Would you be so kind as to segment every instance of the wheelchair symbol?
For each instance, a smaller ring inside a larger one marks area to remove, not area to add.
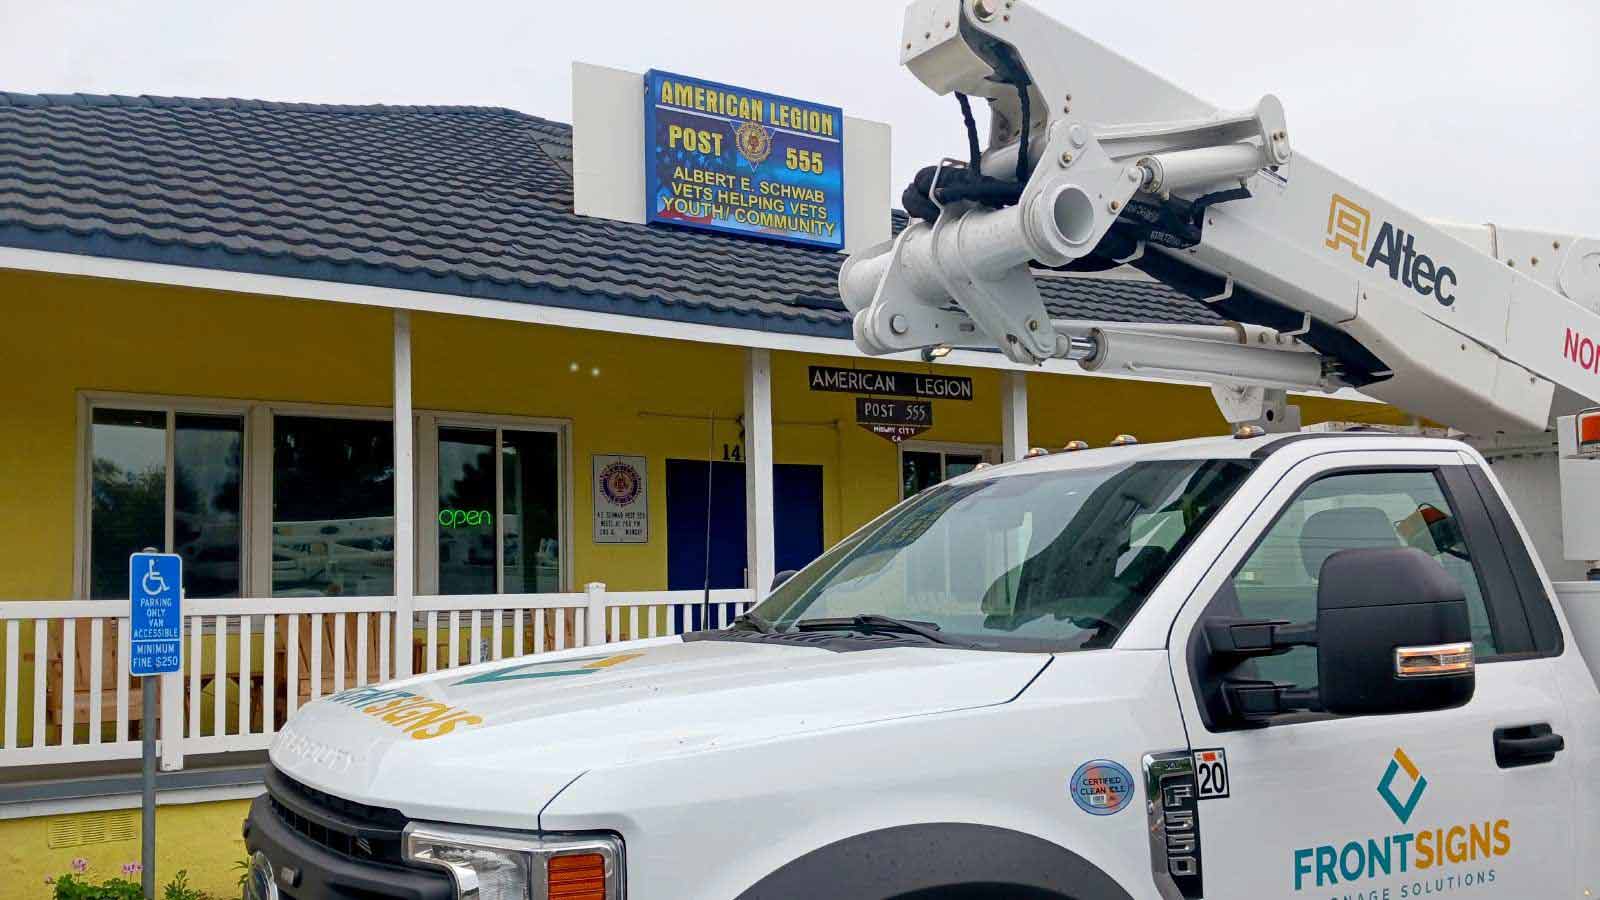
[[[147,572],[142,576],[141,583],[143,590],[147,596],[156,596],[168,593],[169,588],[162,575],[156,569],[156,560],[152,559],[148,563],[149,567]]]

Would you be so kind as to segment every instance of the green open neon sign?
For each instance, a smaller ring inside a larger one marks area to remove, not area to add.
[[[488,526],[493,526],[493,517],[490,511],[480,510],[441,509],[438,515],[438,521],[441,527],[450,528]]]

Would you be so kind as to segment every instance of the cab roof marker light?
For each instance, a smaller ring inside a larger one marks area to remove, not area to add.
[[[1049,455],[1049,451],[1042,447],[1033,447],[1028,450],[1024,458],[1035,458]]]
[[[1061,452],[1076,452],[1089,449],[1089,444],[1081,440],[1073,440],[1068,442],[1061,448]]]
[[[1600,456],[1600,407],[1580,412],[1576,418],[1577,446],[1578,454],[1582,456]]]
[[[1110,446],[1117,447],[1137,445],[1139,442],[1135,436],[1128,434],[1119,434],[1110,442]]]

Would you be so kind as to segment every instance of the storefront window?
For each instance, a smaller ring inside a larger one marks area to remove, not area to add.
[[[438,590],[444,595],[496,593],[497,538],[495,448],[496,435],[494,429],[439,428]]]
[[[507,593],[549,593],[561,590],[560,553],[560,491],[557,435],[550,432],[505,430],[503,434],[504,560],[503,591]]]
[[[184,558],[186,589],[195,597],[242,597],[243,544],[241,530],[244,433],[242,416],[175,415],[173,550]]]
[[[91,573],[90,596],[97,599],[127,596],[128,554],[148,548],[165,549],[166,412],[95,409],[91,434],[92,450]]]
[[[310,417],[279,416],[274,419],[272,595],[283,597],[336,596],[381,596],[394,593],[394,478],[393,427],[388,421]]]
[[[185,558],[185,591],[197,599],[241,596],[243,543],[241,526],[244,436],[243,416],[178,413],[168,410],[94,409],[91,421],[91,482],[89,595],[94,598],[127,597],[127,556],[150,547],[177,553]],[[167,490],[169,437],[174,480],[170,505]]]
[[[156,397],[122,408],[93,404],[87,428],[88,459],[86,540],[81,579],[87,597],[126,598],[128,554],[148,548],[177,553],[185,560],[185,589],[190,598],[273,597],[389,596],[395,589],[394,427],[388,419],[315,415],[305,407],[283,415],[265,407],[257,414],[270,418],[271,439],[263,444],[259,480],[247,475],[246,412],[179,411]],[[422,477],[437,480],[437,506],[421,515],[435,517],[422,528],[423,588],[439,594],[553,593],[564,590],[565,450],[560,427],[467,422],[423,430],[437,441],[437,468]],[[259,510],[270,536],[260,543],[271,559],[252,558],[246,509]],[[261,496],[245,494],[252,484],[262,484]],[[265,574],[264,584],[249,579],[256,570]]]
[[[438,589],[440,594],[547,593],[561,590],[561,491],[558,435],[552,431],[483,427],[440,427],[438,431]]]
[[[993,461],[994,453],[989,450],[903,448],[901,453],[902,471],[902,497],[910,497],[930,487],[973,470],[981,463]]]

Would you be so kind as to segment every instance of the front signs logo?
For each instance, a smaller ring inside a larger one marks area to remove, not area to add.
[[[1295,892],[1314,887],[1317,891],[1384,878],[1400,878],[1405,880],[1361,889],[1359,897],[1417,898],[1494,884],[1498,878],[1497,861],[1509,855],[1513,848],[1510,819],[1487,816],[1419,827],[1409,825],[1428,788],[1428,781],[1403,748],[1396,748],[1375,791],[1402,826],[1401,831],[1338,836],[1339,839],[1297,849],[1292,852],[1292,882]]]
[[[630,661],[644,655],[637,653],[572,658],[545,662],[523,663],[482,673],[454,682],[454,686],[559,677],[589,675]]]
[[[325,703],[347,706],[368,715],[381,724],[398,729],[415,740],[428,740],[446,735],[458,729],[470,729],[482,725],[485,719],[480,715],[410,691],[374,686],[365,686],[346,690],[323,699]]]
[[[1431,297],[1444,306],[1452,306],[1456,299],[1457,274],[1449,266],[1438,264],[1430,255],[1416,252],[1415,237],[1385,221],[1372,237],[1372,211],[1335,192],[1331,197],[1324,247],[1337,252],[1348,252],[1353,261],[1375,270],[1382,264],[1391,279],[1425,297]]]
[[[1383,777],[1378,784],[1377,791],[1402,824],[1407,824],[1426,790],[1428,782],[1401,748],[1397,748]],[[1394,783],[1402,769],[1413,783],[1411,789],[1404,802],[1396,795]]]

